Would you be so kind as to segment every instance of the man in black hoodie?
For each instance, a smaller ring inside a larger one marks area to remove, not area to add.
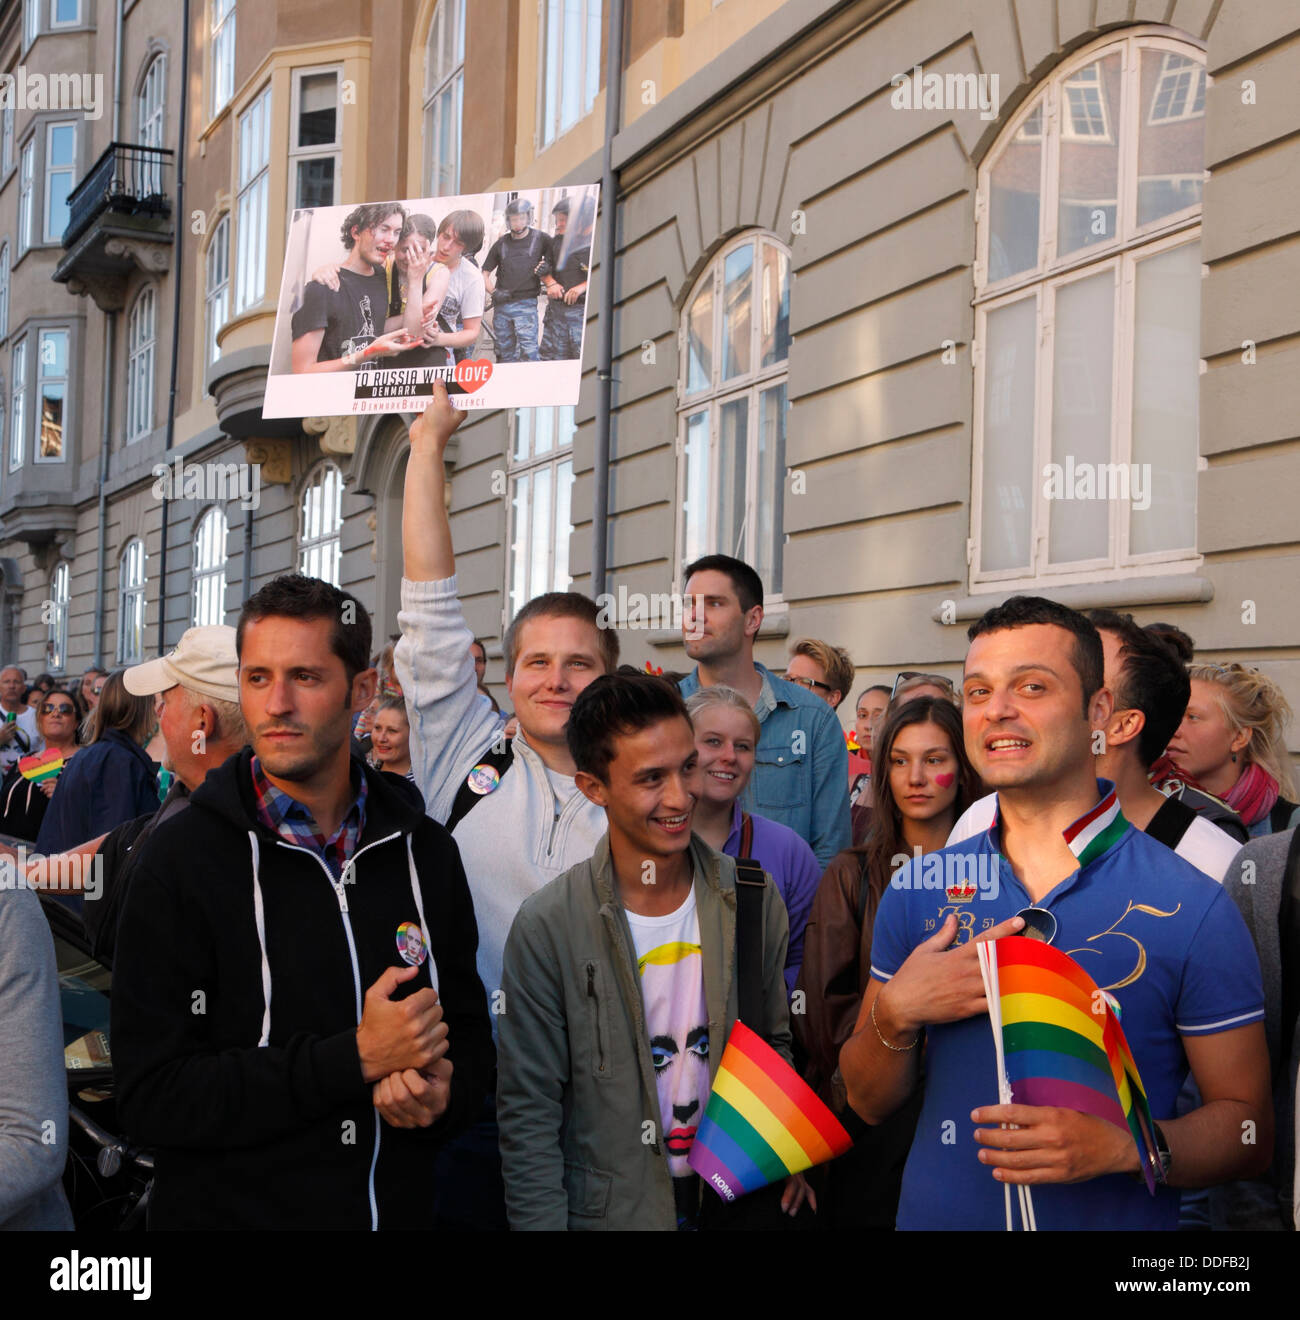
[[[132,1140],[156,1152],[150,1228],[419,1228],[432,1223],[434,1155],[442,1143],[470,1124],[489,1083],[494,1058],[484,992],[475,970],[477,930],[459,853],[447,832],[425,816],[419,792],[399,777],[373,771],[349,755],[350,718],[373,697],[369,618],[353,597],[319,580],[286,574],[248,600],[239,620],[240,701],[252,744],[209,774],[182,815],[159,826],[144,847],[120,923],[113,993],[112,1044],[122,1123]]]

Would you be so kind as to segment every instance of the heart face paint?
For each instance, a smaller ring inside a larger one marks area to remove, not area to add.
[[[956,777],[954,773],[937,773],[934,777],[936,784],[942,788],[946,788],[952,785]]]

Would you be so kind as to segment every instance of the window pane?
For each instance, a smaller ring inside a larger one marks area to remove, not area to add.
[[[602,0],[587,0],[586,59],[583,113],[592,108],[599,89],[600,69],[600,58],[603,47],[601,37]]]
[[[61,385],[44,385],[41,394],[41,425],[39,454],[42,459],[61,460],[64,456],[63,443],[65,386]]]
[[[52,241],[60,239],[69,222],[70,214],[67,200],[73,186],[73,174],[66,170],[50,175],[48,194],[49,213],[46,218],[46,234]]]
[[[724,262],[723,311],[723,380],[747,373],[751,370],[750,337],[752,318],[752,287],[753,245],[747,244],[728,254]]]
[[[989,223],[988,282],[994,282],[1023,271],[1033,270],[1038,264],[1043,113],[1041,100],[1012,138],[990,173],[989,196]]]
[[[560,0],[548,0],[546,7],[546,50],[542,76],[544,88],[544,108],[541,141],[545,145],[555,137],[558,105],[558,87],[562,74],[559,66],[560,50]]]
[[[513,456],[516,461],[523,461],[530,457],[531,437],[536,410],[531,408],[516,409],[515,447]]]
[[[746,550],[745,541],[747,515],[746,492],[748,465],[748,397],[742,397],[723,404],[719,411],[719,429],[717,499],[719,508],[718,543],[714,550],[749,562],[750,557]]]
[[[1064,255],[1088,245],[1109,242],[1116,236],[1118,141],[1121,86],[1121,57],[1118,51],[1088,65],[1067,79],[1061,87],[1060,122],[1060,168],[1057,255]]]
[[[571,497],[573,482],[573,467],[571,459],[556,465],[556,504],[554,550],[554,569],[549,589],[555,591],[568,591],[572,584],[572,579],[569,574],[569,544],[573,529],[571,521]]]
[[[775,594],[782,591],[784,462],[787,404],[787,391],[784,383],[762,393],[759,400],[756,515],[755,544],[753,563],[768,592]]]
[[[40,337],[40,374],[44,377],[67,377],[67,357],[68,335],[66,331],[44,331]]]
[[[72,165],[75,148],[75,128],[70,125],[61,125],[50,128],[48,139],[48,167],[67,166]]]
[[[762,252],[763,267],[760,300],[760,339],[761,367],[766,368],[786,359],[789,352],[789,296],[788,259],[783,251],[765,243]]]
[[[555,412],[553,408],[545,407],[536,410],[534,420],[534,432],[533,455],[538,456],[550,452],[554,444],[555,428]]]
[[[1204,68],[1196,61],[1169,51],[1146,49],[1142,52],[1140,105],[1149,111],[1139,117],[1137,223],[1143,225],[1201,202],[1202,192],[1205,126],[1204,113]]]
[[[1130,515],[1130,552],[1135,554],[1194,547],[1198,434],[1200,287],[1200,244],[1192,242],[1140,262],[1136,271],[1132,460],[1145,491],[1136,491]],[[1150,501],[1146,510],[1135,506]]]
[[[305,147],[334,144],[337,140],[338,73],[333,72],[303,75],[299,83],[298,146]]]
[[[692,393],[709,387],[712,379],[713,297],[713,286],[711,281],[697,296],[691,308],[688,319],[687,392]]]
[[[296,206],[300,208],[310,208],[332,206],[334,201],[334,185],[335,161],[333,157],[298,161],[297,171]]]
[[[1049,561],[1056,564],[1106,557],[1109,543],[1109,483],[1105,475],[1110,470],[1114,272],[1109,269],[1096,276],[1059,287],[1056,293],[1052,416],[1051,460],[1061,471],[1044,478],[1061,483],[1048,488],[1052,495],[1049,506]]]
[[[513,480],[512,521],[513,536],[511,548],[511,610],[514,614],[529,600],[527,577],[527,554],[529,542],[530,475],[526,473]]]
[[[1032,296],[989,313],[985,323],[987,344],[984,392],[981,540],[981,569],[995,572],[1030,565],[1030,539],[1034,484],[1034,391],[1036,324],[1036,302]]]
[[[533,474],[532,532],[528,572],[528,599],[545,591],[553,539],[552,506],[552,469],[548,466],[539,468]]]
[[[686,424],[685,451],[686,466],[683,504],[684,526],[684,563],[689,563],[709,552],[708,547],[711,540],[708,496],[709,414],[702,411],[689,417]]]

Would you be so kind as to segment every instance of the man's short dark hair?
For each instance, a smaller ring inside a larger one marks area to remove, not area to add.
[[[597,632],[606,674],[611,673],[617,668],[619,656],[619,643],[616,630],[612,627],[601,627],[601,607],[589,597],[573,592],[551,592],[542,594],[527,602],[516,614],[507,629],[502,643],[507,675],[513,675],[520,631],[523,624],[533,619],[545,617],[578,619],[590,623]]]
[[[405,224],[407,212],[399,202],[387,202],[383,203],[364,204],[353,209],[342,222],[341,235],[344,248],[350,252],[356,243],[352,231],[355,227],[359,232],[374,228],[392,215],[399,214]]]
[[[683,583],[688,582],[697,572],[714,571],[722,573],[728,577],[736,592],[741,609],[747,613],[756,606],[763,606],[764,592],[760,577],[754,569],[744,562],[726,555],[715,554],[702,557],[687,565],[684,572]]]
[[[1104,654],[1098,630],[1085,615],[1049,599],[1035,596],[1017,595],[1009,598],[1001,605],[990,609],[970,626],[967,634],[969,642],[984,634],[1032,625],[1047,624],[1062,628],[1074,635],[1071,661],[1081,682],[1083,716],[1087,717],[1090,700],[1104,685]]]
[[[1112,633],[1121,641],[1120,672],[1116,677],[1114,693],[1116,709],[1137,709],[1145,715],[1145,724],[1138,737],[1136,749],[1143,769],[1149,768],[1161,754],[1183,719],[1190,696],[1190,680],[1180,656],[1168,640],[1150,629],[1139,626],[1130,614],[1104,609],[1087,611],[1087,616],[1097,629]]]
[[[485,235],[485,229],[483,219],[476,211],[465,209],[451,211],[438,226],[438,236],[449,230],[453,233],[455,241],[462,244],[466,256],[475,256],[482,247]]]
[[[603,783],[607,782],[608,768],[615,755],[616,738],[635,734],[659,722],[681,717],[691,729],[691,721],[682,697],[676,686],[655,675],[620,673],[603,674],[581,691],[572,708],[566,730],[567,743],[577,769],[592,775]]]
[[[1191,664],[1195,657],[1195,645],[1193,639],[1182,629],[1173,624],[1165,622],[1156,622],[1146,625],[1145,630],[1159,637],[1177,654],[1184,664]]]
[[[244,603],[237,625],[236,647],[237,657],[242,657],[242,643],[246,625],[270,617],[285,617],[306,620],[329,618],[333,624],[330,641],[331,650],[343,663],[349,686],[357,674],[369,668],[372,629],[369,614],[353,595],[320,579],[293,573],[279,576],[265,585]]]

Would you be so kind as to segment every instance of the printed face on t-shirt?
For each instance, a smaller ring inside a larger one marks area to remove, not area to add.
[[[659,1103],[672,1177],[690,1177],[691,1171],[687,1163],[710,1087],[707,1009],[703,1000],[701,952],[698,944],[674,943],[657,947],[644,956],[641,976]]]

